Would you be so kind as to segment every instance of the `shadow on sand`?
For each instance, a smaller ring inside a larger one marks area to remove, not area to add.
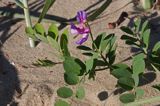
[[[12,65],[11,64],[2,51],[0,51],[0,106],[7,106],[7,104],[11,104],[8,106],[17,106],[17,103],[14,102],[14,99],[13,97],[17,91],[18,94],[21,94],[20,84],[17,71],[15,67]]]

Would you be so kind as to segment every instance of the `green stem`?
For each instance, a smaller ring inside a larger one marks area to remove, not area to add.
[[[27,0],[23,0],[24,7],[27,7],[25,8],[24,8],[24,12],[26,23],[27,28],[28,27],[32,27],[32,25],[29,11],[28,2]],[[29,43],[31,48],[34,48],[35,46],[35,41],[31,38],[29,38]]]
[[[93,35],[91,31],[90,25],[87,23],[87,27],[88,26],[90,30],[90,34],[92,42],[94,43],[94,40]]]
[[[130,103],[123,105],[126,106],[135,106],[145,104],[151,103],[158,102],[160,101],[160,96],[158,96],[154,97],[145,99],[143,99]]]
[[[107,65],[109,69],[112,69],[112,67],[103,55],[104,54],[100,53],[101,57],[103,60]]]
[[[96,51],[98,51],[98,49],[94,41],[93,34],[92,34],[90,26],[88,22],[86,22],[86,23],[89,28],[90,32],[90,36],[93,43],[93,47],[94,46]]]
[[[160,72],[152,62],[150,63],[153,69],[158,73]]]
[[[82,85],[80,84],[84,84],[86,75],[84,74],[80,80],[78,86],[79,87]]]
[[[109,67],[105,67],[103,68],[95,69],[96,72],[105,70],[109,69]]]
[[[90,25],[89,25],[87,21],[87,26],[89,27],[91,39],[95,48],[96,51],[98,51],[104,61],[108,66],[110,69],[111,67],[105,58],[102,53],[100,53],[94,41],[93,35],[91,31]]]

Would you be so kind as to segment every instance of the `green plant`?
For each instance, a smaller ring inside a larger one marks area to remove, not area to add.
[[[24,10],[24,15],[26,23],[26,27],[30,28],[31,29],[25,31],[32,31],[32,32],[26,32],[29,33],[33,33],[33,32],[32,29],[33,28],[31,20],[30,11],[28,5],[28,0],[15,0],[15,3]],[[55,1],[56,0],[46,0],[44,6],[44,7],[40,16],[39,17],[38,23],[40,23],[49,9],[53,4]],[[35,36],[32,35],[34,34],[27,35],[29,36],[29,43],[31,48],[35,47],[35,41],[37,40]]]
[[[29,11],[28,2],[27,0],[23,0],[23,2],[19,1],[20,0],[15,0],[15,3],[22,8],[23,8],[24,12],[25,19],[26,23],[26,27],[32,27],[32,25]],[[30,37],[29,36],[29,41],[30,47],[33,47],[31,48],[35,47],[35,43],[33,39]]]
[[[86,78],[91,79],[95,79],[97,71],[102,71],[108,69],[113,76],[117,79],[117,84],[116,88],[121,88],[126,91],[120,96],[120,101],[125,105],[131,106],[132,105],[140,105],[145,103],[149,103],[157,101],[160,99],[160,96],[146,99],[141,99],[145,93],[144,90],[139,88],[140,83],[139,80],[145,74],[145,70],[149,65],[154,69],[156,74],[160,69],[160,64],[159,60],[160,56],[160,42],[156,43],[153,48],[150,48],[150,28],[147,21],[144,22],[140,19],[134,22],[134,28],[123,26],[119,29],[126,33],[120,38],[126,42],[126,44],[136,48],[140,51],[132,55],[132,64],[130,65],[123,63],[123,61],[115,63],[117,46],[116,43],[116,37],[114,33],[110,34],[106,34],[105,32],[100,34],[94,39],[91,28],[90,29],[89,21],[92,21],[98,17],[108,6],[112,0],[108,0],[98,9],[91,15],[87,17],[87,14],[83,11],[79,11],[77,15],[78,22],[71,23],[71,33],[78,34],[78,36],[81,36],[81,39],[76,42],[78,49],[83,51],[83,55],[89,57],[85,60],[82,60],[71,54],[68,45],[69,41],[68,37],[69,37],[68,29],[64,30],[60,35],[59,30],[55,24],[51,24],[47,31],[40,22],[41,22],[49,8],[54,2],[54,0],[50,0],[45,2],[44,8],[37,23],[33,27],[31,26],[26,27],[26,32],[29,37],[33,39],[37,39],[49,44],[55,49],[59,58],[61,62],[55,63],[50,60],[46,59],[44,60],[40,59],[33,65],[40,66],[52,66],[56,64],[63,64],[64,72],[64,80],[66,84],[65,86],[61,87],[57,90],[57,95],[62,98],[65,99],[69,98],[74,97],[78,99],[83,99],[85,96],[85,90],[83,86],[84,82],[85,82]],[[60,99],[56,101],[55,106],[70,106],[65,100]],[[90,47],[82,44],[87,41],[90,36],[92,41]],[[158,84],[152,87],[159,89]],[[76,90],[71,89],[73,86]],[[101,66],[101,68],[98,67]]]
[[[81,45],[77,46],[78,49],[84,51],[83,55],[88,56],[88,59],[83,61],[76,57],[72,56],[67,45],[68,45],[68,35],[67,30],[64,31],[61,36],[57,34],[58,29],[57,28],[53,23],[49,28],[51,32],[46,33],[42,25],[41,24],[35,25],[34,29],[37,29],[33,32],[40,34],[38,38],[54,47],[58,52],[63,62],[62,62],[64,69],[64,80],[69,88],[69,86],[77,86],[77,90],[69,94],[66,94],[64,89],[60,88],[60,89],[62,89],[61,95],[59,92],[58,94],[60,97],[65,98],[70,97],[73,93],[74,92],[75,97],[81,99],[85,96],[85,91],[83,87],[83,83],[84,83],[87,76],[90,79],[94,79],[97,71],[106,70],[104,69],[109,69],[111,73],[114,77],[118,79],[117,83],[117,87],[119,87],[125,90],[125,93],[120,96],[120,101],[127,105],[133,102],[133,104],[139,104],[148,103],[153,101],[157,101],[159,97],[151,98],[144,100],[146,101],[145,103],[143,99],[142,101],[141,99],[144,93],[143,89],[139,89],[139,78],[145,74],[145,72],[146,64],[151,67],[156,71],[160,70],[159,69],[160,64],[158,60],[159,58],[159,51],[160,45],[159,41],[153,48],[154,49],[149,48],[150,42],[150,29],[148,25],[148,21],[142,22],[141,20],[137,20],[134,25],[132,29],[128,27],[125,26],[121,27],[121,30],[127,33],[120,38],[125,41],[127,45],[130,45],[138,49],[139,51],[132,56],[132,65],[130,66],[121,62],[115,63],[116,51],[117,46],[116,45],[116,38],[114,34],[112,34],[106,35],[106,33],[102,33],[95,38],[97,39],[92,39],[92,47],[84,46],[86,45]],[[103,66],[103,68],[99,70],[98,66]],[[90,31],[90,36],[92,36],[92,34]],[[41,32],[38,31],[40,30]]]

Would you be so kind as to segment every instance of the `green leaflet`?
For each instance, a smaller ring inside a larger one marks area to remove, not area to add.
[[[62,97],[63,98],[68,98],[72,96],[73,94],[73,92],[70,88],[66,87],[62,87],[58,89],[57,92],[58,96]]]
[[[38,23],[40,23],[46,14],[49,9],[53,4],[55,1],[56,0],[45,0],[45,3],[41,14],[39,18]]]

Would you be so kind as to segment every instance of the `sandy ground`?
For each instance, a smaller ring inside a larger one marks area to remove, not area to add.
[[[51,59],[55,61],[59,61],[54,54],[55,54],[55,50],[48,45],[44,43],[39,43],[35,49],[29,48],[28,39],[24,32],[25,26],[25,21],[20,19],[3,18],[3,16],[0,20],[0,38],[3,44],[2,50],[0,54],[0,59],[4,61],[0,61],[1,65],[0,84],[0,106],[52,106],[57,98],[56,91],[59,87],[64,85],[63,78],[63,68],[60,64],[50,68],[44,68],[34,67],[30,65],[38,59],[42,59],[46,58]],[[90,80],[85,83],[86,92],[86,96],[84,100],[79,101],[74,99],[69,100],[72,106],[120,106],[119,95],[113,95],[106,97],[114,90],[116,83],[116,79],[108,73],[110,72],[106,70],[97,73],[95,81]],[[116,12],[112,13],[112,12],[122,7],[130,1],[128,0],[113,0],[113,2],[105,12],[105,14],[110,13],[112,14],[105,17],[104,20],[91,26],[94,36],[102,32],[112,33],[116,33],[117,39],[118,37],[117,44],[118,44],[117,57],[116,61],[119,61],[123,59],[132,54],[132,49],[124,44],[125,43],[118,38],[123,34],[118,28],[114,29],[107,29],[107,23],[113,22],[118,18],[122,11],[134,11],[133,4],[130,4],[124,8]],[[86,9],[88,13],[101,5],[105,0],[57,0],[53,6],[48,13],[53,17],[53,19],[57,16],[62,17],[68,19],[75,17],[77,11]],[[142,87],[145,91],[145,97],[149,97],[157,95],[160,95],[160,93],[147,85],[157,84],[160,80],[160,73],[155,76],[152,72],[147,76],[152,79],[156,78],[152,83],[146,84]],[[41,11],[44,2],[41,0],[30,0],[29,2],[31,10],[34,16]],[[73,45],[74,41],[71,35],[70,40],[70,49],[73,55],[83,58],[79,51],[77,50],[75,45]],[[0,10],[4,9],[4,7],[9,0],[0,0]],[[154,106],[160,104],[158,103],[144,105],[147,106]],[[154,32],[154,39],[158,38],[158,34]],[[127,20],[121,25],[126,25],[130,22]],[[158,15],[153,21],[159,20]],[[11,10],[15,12],[21,10],[16,8],[16,10]],[[90,40],[85,43],[90,45]],[[47,24],[43,24],[47,27],[49,26],[48,22]],[[158,33],[158,26],[156,30]],[[35,23],[34,19],[32,23]],[[130,64],[130,62],[127,63]]]

